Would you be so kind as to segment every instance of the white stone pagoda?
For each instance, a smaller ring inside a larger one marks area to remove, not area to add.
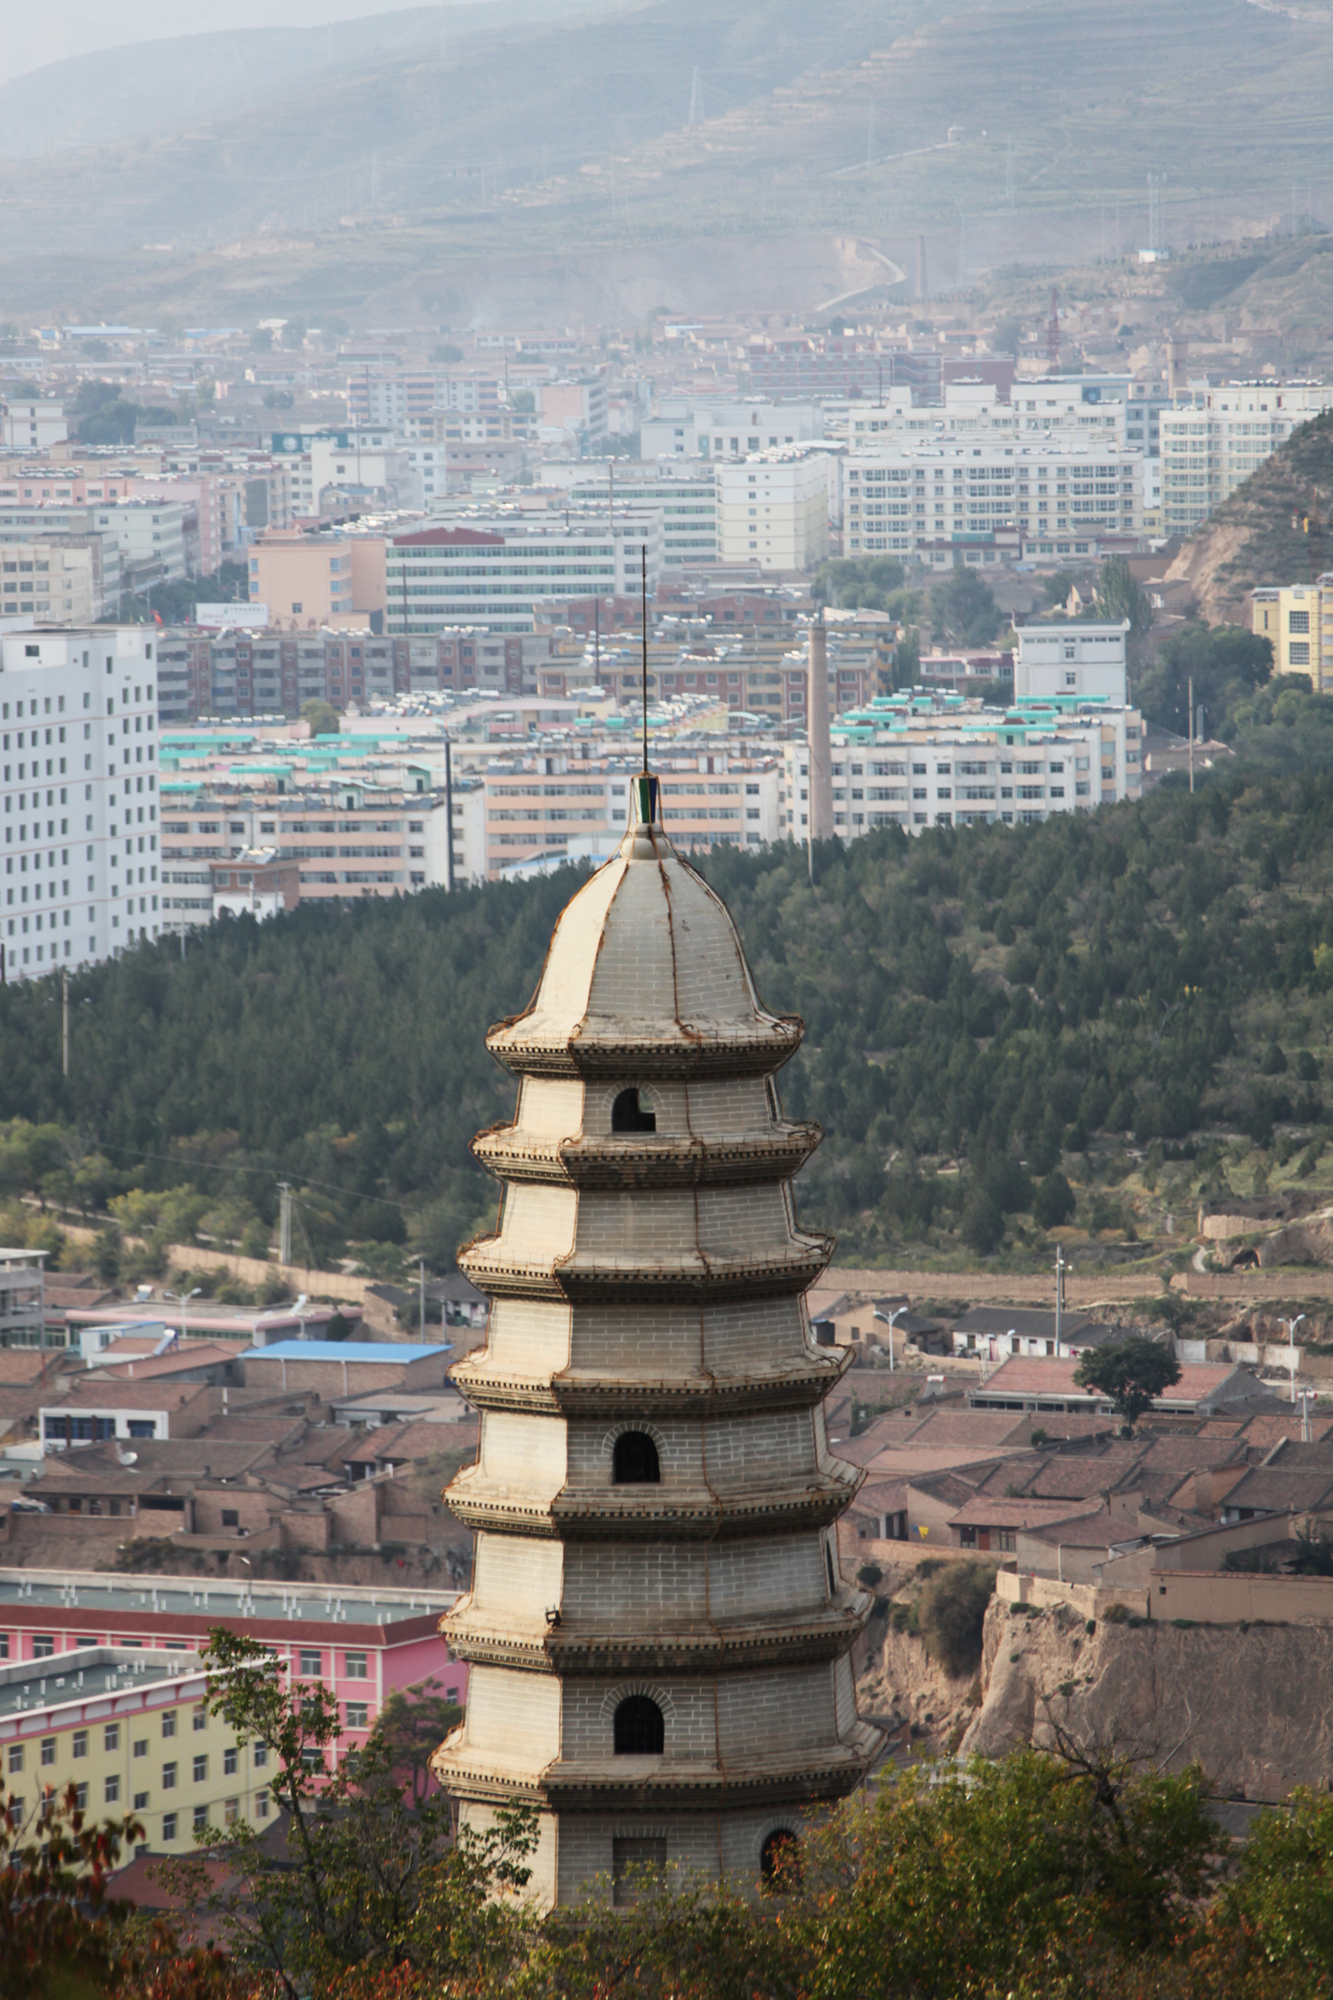
[[[487,1346],[456,1366],[453,1377],[482,1413],[479,1459],[446,1489],[451,1510],[476,1532],[473,1587],[441,1624],[455,1655],[472,1663],[466,1719],[437,1752],[433,1768],[474,1825],[514,1798],[536,1802],[542,1818],[532,1890],[549,1906],[597,1894],[632,1901],[645,1870],[669,1865],[745,1888],[760,1881],[807,1815],[855,1788],[880,1745],[879,1732],[858,1717],[849,1655],[871,1601],[839,1572],[835,1525],[863,1475],[828,1452],[823,1404],[847,1357],[815,1345],[802,1298],[833,1246],[797,1226],[789,1181],[821,1139],[819,1127],[784,1120],[772,1076],[799,1046],[801,1022],[762,1009],[726,907],[664,835],[655,777],[632,782],[631,823],[617,855],[586,883],[561,914],[533,1002],[489,1033],[489,1050],[521,1080],[515,1121],[480,1134],[473,1150],[505,1186],[498,1230],[460,1253],[462,1269],[493,1301]]]

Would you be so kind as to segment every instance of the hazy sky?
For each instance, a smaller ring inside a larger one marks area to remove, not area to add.
[[[10,0],[0,43],[0,81],[69,56],[138,41],[250,26],[319,26],[328,21],[387,13],[422,4],[422,0],[120,0],[112,7],[103,0],[46,0],[42,6],[21,6]]]

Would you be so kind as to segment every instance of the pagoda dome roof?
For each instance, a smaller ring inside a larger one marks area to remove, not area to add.
[[[772,1015],[760,1005],[733,921],[720,898],[669,841],[658,816],[656,780],[644,777],[632,784],[634,818],[615,856],[597,871],[568,903],[557,921],[538,988],[525,1011],[491,1029],[487,1046],[500,1061],[518,1073],[562,1075],[755,1074],[775,1070],[795,1052],[803,1030],[797,1017]]]

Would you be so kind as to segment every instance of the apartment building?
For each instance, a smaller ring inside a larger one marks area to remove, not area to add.
[[[100,618],[106,609],[102,537],[31,537],[4,543],[0,553],[0,615],[85,627]],[[112,569],[118,586],[119,564]]]
[[[1127,704],[1127,662],[1128,622],[1091,622],[1065,620],[1023,625],[1018,629],[1014,671],[1016,700],[1091,700]]]
[[[582,376],[575,378],[559,378],[539,383],[535,392],[539,422],[543,429],[559,429],[594,440],[605,438],[608,427],[608,401],[606,380],[601,376]]]
[[[325,630],[299,636],[262,629],[210,632],[191,627],[165,628],[159,639],[161,716],[164,726],[182,727],[209,717],[297,716],[307,700],[325,700],[340,711],[413,692],[470,694],[482,690],[508,695],[564,695],[569,684],[591,685],[593,675],[566,663],[551,675],[556,643],[551,633],[505,633],[465,625],[433,631],[429,637],[383,638],[353,630]]]
[[[991,443],[881,444],[873,451],[851,452],[840,462],[844,545],[848,555],[883,552],[909,556],[939,543],[952,545],[965,555],[968,541],[979,541],[1003,528],[1015,529],[1027,554],[1055,554],[1057,536],[1089,539],[1100,532],[1137,533],[1141,526],[1143,491],[1140,454],[1114,443],[1055,434],[1036,443]]]
[[[762,398],[708,400],[702,397],[665,395],[659,399],[657,413],[640,424],[640,452],[645,461],[668,458],[705,458],[716,460],[744,458],[754,452],[823,439],[825,433],[822,407],[816,402],[778,404]]]
[[[369,369],[349,375],[345,383],[349,423],[358,430],[384,430],[404,439],[432,436],[435,414],[440,405],[446,379],[443,369],[372,373]]]
[[[600,860],[623,836],[629,808],[629,787],[635,766],[625,760],[555,750],[489,764],[484,772],[488,874],[497,880],[506,869],[553,854]],[[688,849],[721,845],[756,848],[779,837],[778,795],[779,767],[775,757],[748,759],[725,749],[677,756],[654,754],[654,769],[659,773],[663,821],[675,845]]]
[[[1333,405],[1333,385],[1273,381],[1191,390],[1191,406],[1161,412],[1162,520],[1167,535],[1189,534],[1219,506],[1300,426]]]
[[[5,977],[24,978],[106,957],[135,941],[159,935],[156,634],[152,627],[95,627],[69,631],[17,630],[0,633],[0,818],[3,822],[4,873],[0,933]]]
[[[948,698],[901,695],[882,699],[843,721],[851,727],[834,735],[832,768],[834,833],[847,841],[892,824],[912,835],[930,827],[1001,823],[1035,824],[1057,813],[1080,811],[1142,795],[1142,721],[1138,710],[1074,701],[1020,703],[1004,713]],[[781,812],[787,838],[801,842],[808,838],[809,751],[799,739],[784,746]]]
[[[183,502],[160,503],[129,500],[109,504],[35,506],[0,501],[0,543],[54,537],[99,538],[117,553],[123,586],[138,591],[154,582],[187,576],[187,514],[193,535],[194,512]],[[107,577],[113,566],[104,552],[102,569]]]
[[[0,420],[0,432],[5,448],[20,451],[42,452],[67,441],[68,431],[62,403],[57,400],[39,399],[7,399]]]
[[[1316,584],[1257,588],[1252,595],[1252,628],[1256,635],[1267,638],[1273,647],[1273,673],[1309,675],[1313,692],[1325,692],[1325,659],[1333,661],[1333,573],[1326,573]]]
[[[449,1657],[436,1628],[455,1593],[300,1585],[272,1586],[24,1569],[0,1576],[0,1750],[8,1791],[28,1808],[47,1786],[76,1785],[80,1805],[95,1819],[132,1810],[145,1824],[145,1852],[192,1852],[196,1830],[247,1821],[261,1828],[275,1809],[267,1786],[275,1771],[265,1745],[239,1743],[220,1717],[209,1714],[199,1652],[219,1622],[269,1645],[293,1684],[321,1682],[335,1697],[344,1734],[327,1751],[328,1768],[363,1745],[388,1696],[432,1676],[459,1703],[467,1697],[467,1668]]]
[[[1056,380],[1014,384],[1011,401],[1002,401],[997,384],[986,382],[956,382],[946,385],[940,404],[917,403],[909,389],[893,389],[881,400],[851,399],[825,405],[824,414],[827,436],[859,452],[883,440],[997,442],[1006,443],[1054,432],[1089,437],[1123,446],[1127,443],[1127,405],[1123,398],[1106,396],[1083,385],[1080,379]]]
[[[714,566],[719,559],[718,498],[715,470],[694,468],[687,476],[673,477],[646,466],[634,466],[626,473],[615,467],[608,476],[578,481],[568,490],[571,502],[583,508],[605,507],[609,519],[616,504],[632,506],[636,513],[648,510],[660,510],[662,522],[662,565],[664,570]]]
[[[783,447],[715,466],[719,557],[724,564],[755,564],[763,571],[796,574],[810,572],[828,557],[830,486],[836,493],[837,473],[829,453],[815,448]]]
[[[46,1252],[0,1247],[0,1348],[41,1346],[45,1338],[44,1267]]]
[[[501,520],[495,523],[425,529],[391,535],[388,542],[385,631],[395,635],[434,634],[445,626],[480,626],[492,632],[531,633],[534,614],[551,600],[578,594],[623,595],[639,591],[641,550],[646,550],[648,589],[655,592],[663,561],[663,518],[659,512],[628,507],[613,521],[572,519],[566,528]]]
[[[405,789],[360,774],[333,782],[314,779],[298,789],[260,789],[262,774],[228,783],[177,778],[166,782],[163,799],[163,927],[174,934],[211,922],[225,910],[249,909],[252,892],[268,898],[254,914],[262,916],[301,901],[336,901],[407,894],[429,887],[449,887],[485,877],[483,785],[479,779],[461,777],[446,791],[424,767],[417,773],[421,789]],[[452,806],[452,866],[448,834]]]
[[[385,541],[379,536],[309,534],[297,528],[268,530],[252,547],[247,559],[250,599],[268,606],[270,627],[290,631],[315,631],[325,627],[341,630],[369,631],[385,605]]]
[[[285,464],[293,516],[310,520],[322,514],[321,496],[340,491],[374,494],[382,504],[394,507],[420,506],[410,454],[391,429],[321,430],[305,432],[274,432],[271,437],[271,454]]]

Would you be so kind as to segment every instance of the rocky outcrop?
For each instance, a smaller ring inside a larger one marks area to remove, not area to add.
[[[1280,1800],[1299,1784],[1333,1790],[1333,1709],[1326,1695],[1333,1682],[1333,1625],[1184,1625],[1090,1621],[1070,1603],[1035,1609],[994,1599],[986,1614],[980,1672],[952,1680],[927,1654],[919,1638],[876,1619],[864,1637],[859,1703],[889,1729],[895,1750],[1000,1757],[1024,1745],[1053,1748],[1057,1726],[1077,1743],[1106,1747],[1169,1771],[1200,1763],[1223,1795],[1258,1801]]]
[[[1094,1629],[1069,1605],[1039,1610],[994,1601],[986,1614],[980,1704],[960,1742],[961,1752],[996,1757],[1025,1743],[1052,1746],[1055,1722],[1078,1742],[1108,1744],[1169,1770],[1199,1762],[1222,1792],[1258,1800],[1282,1799],[1296,1785],[1333,1786],[1333,1714],[1326,1695],[1333,1675],[1333,1626],[1178,1626],[1155,1623],[1095,1624]]]

